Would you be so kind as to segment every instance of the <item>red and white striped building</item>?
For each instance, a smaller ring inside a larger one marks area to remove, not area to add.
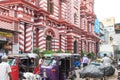
[[[0,32],[9,33],[12,35],[11,39],[7,42],[9,42],[13,43],[10,45],[12,53],[18,53],[19,51],[26,52],[32,52],[34,48],[40,48],[41,51],[48,50],[56,51],[59,50],[66,51],[70,51],[74,53],[80,53],[80,51],[93,52],[97,53],[96,52],[96,46],[99,41],[99,40],[98,36],[94,33],[94,21],[96,17],[94,13],[94,0],[1,0],[0,3],[1,7],[0,8]],[[5,41],[0,40],[1,43]],[[7,39],[6,35],[4,37]]]

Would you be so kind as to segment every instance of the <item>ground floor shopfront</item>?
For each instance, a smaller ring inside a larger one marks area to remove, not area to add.
[[[1,30],[0,33],[0,53],[3,53],[8,54],[12,52],[12,48],[13,38],[13,33],[9,31],[5,31]]]

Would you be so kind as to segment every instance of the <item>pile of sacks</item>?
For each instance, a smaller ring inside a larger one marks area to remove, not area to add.
[[[82,69],[84,70],[80,71],[79,75],[80,73],[80,78],[84,78],[88,77],[93,78],[101,78],[105,76],[110,76],[114,74],[115,72],[115,68],[111,65],[106,65],[96,66],[91,64],[87,66]]]

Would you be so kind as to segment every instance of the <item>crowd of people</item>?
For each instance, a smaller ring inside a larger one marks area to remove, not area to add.
[[[106,55],[108,54],[104,54],[104,55],[101,60],[100,63],[104,65],[111,65],[112,63],[112,59],[108,56]],[[85,55],[82,57],[82,60],[80,60],[83,67],[83,68],[92,62],[93,60],[87,57],[89,56]],[[97,61],[97,60],[98,59],[94,60]]]

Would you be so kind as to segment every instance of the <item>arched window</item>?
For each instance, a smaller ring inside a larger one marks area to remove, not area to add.
[[[77,53],[77,41],[75,39],[74,44],[74,53]]]
[[[46,39],[46,50],[52,50],[52,37],[51,36],[47,36]]]

